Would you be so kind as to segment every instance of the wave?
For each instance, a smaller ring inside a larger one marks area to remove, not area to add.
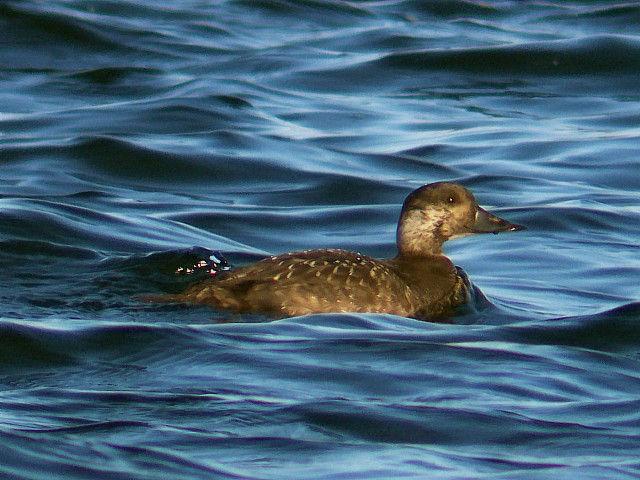
[[[0,18],[5,19],[10,24],[13,35],[18,35],[13,30],[19,31],[24,38],[36,38],[42,41],[46,39],[53,43],[65,44],[70,43],[80,45],[85,49],[92,50],[117,52],[121,49],[121,45],[104,34],[90,22],[87,17],[80,18],[49,10],[30,9],[27,2],[16,3],[10,1],[0,4]]]
[[[547,320],[542,324],[529,325],[525,324],[505,327],[504,331],[505,337],[518,342],[551,345],[562,345],[608,351],[618,352],[640,351],[640,302],[633,302],[597,314],[568,317]]]
[[[551,14],[546,16],[545,20],[551,22],[564,22],[571,25],[571,23],[580,22],[587,25],[592,25],[592,29],[604,25],[611,27],[622,27],[623,30],[631,30],[631,25],[630,18],[636,18],[640,13],[640,6],[632,2],[627,3],[623,2],[619,3],[615,2],[609,5],[593,2],[593,5],[587,5],[577,10],[570,10],[566,11],[561,14]]]
[[[139,478],[141,470],[155,477],[161,477],[169,472],[174,473],[177,478],[197,479],[202,478],[215,478],[236,480],[245,479],[249,480],[262,478],[240,469],[193,458],[187,454],[159,447],[145,446],[146,442],[131,444],[122,438],[128,433],[136,436],[151,432],[159,438],[166,434],[163,428],[145,422],[129,421],[106,421],[65,429],[40,429],[6,432],[0,431],[0,437],[4,447],[0,457],[0,475],[17,480],[24,480],[41,477],[43,471],[52,472],[73,472],[74,478],[101,478],[106,479]],[[83,448],[78,446],[76,437],[93,438],[101,445],[97,448]],[[194,431],[194,440],[190,442],[191,446],[197,446],[197,435]],[[215,442],[217,436],[211,435],[209,442]],[[95,461],[95,454],[100,455],[100,462]],[[51,456],[51,450],[55,450],[56,454]],[[114,438],[107,439],[110,434]]]
[[[11,369],[50,368],[77,364],[81,365],[90,362],[106,362],[124,358],[128,355],[134,355],[142,349],[149,346],[153,349],[167,343],[179,344],[181,339],[190,337],[187,329],[170,326],[148,326],[133,324],[99,326],[79,329],[54,327],[32,323],[17,322],[6,319],[0,323],[0,336],[6,345],[1,354],[0,363],[6,373]],[[191,345],[196,342],[192,338]]]
[[[526,223],[529,228],[538,232],[551,231],[561,231],[569,229],[573,232],[598,231],[615,231],[617,225],[629,221],[629,213],[611,208],[603,208],[571,206],[535,206],[533,207],[509,209],[512,211],[526,213]]]
[[[276,15],[290,18],[291,16],[335,22],[342,21],[342,22],[353,21],[353,17],[365,17],[371,14],[364,5],[333,0],[322,1],[314,0],[302,0],[293,2],[285,0],[234,0],[232,3],[250,10],[257,9],[272,15]]]
[[[401,2],[402,9],[409,15],[412,13],[421,14],[427,14],[435,17],[442,18],[479,15],[477,16],[490,17],[505,13],[508,9],[501,7],[499,3],[493,4],[486,2],[479,2],[471,0],[410,0]]]
[[[32,258],[42,256],[58,258],[56,257],[76,259],[95,259],[102,258],[97,252],[89,248],[85,248],[42,241],[32,240],[20,240],[13,239],[9,240],[0,241],[0,247],[3,257],[10,255],[18,257],[27,257]]]
[[[157,88],[157,77],[163,74],[163,70],[156,68],[134,67],[126,67],[110,67],[87,69],[65,75],[69,78],[84,81],[88,83],[100,85],[125,85],[134,81],[139,89],[141,85],[140,80],[145,78]]]
[[[0,20],[13,41],[12,48],[0,51],[0,59],[6,64],[12,65],[12,71],[66,72],[76,70],[80,64],[82,69],[96,69],[105,67],[105,58],[109,58],[109,67],[130,67],[134,65],[143,65],[150,61],[171,61],[181,57],[172,44],[148,22],[126,22],[125,10],[137,10],[130,4],[121,6],[119,11],[99,13],[50,4],[44,9],[36,2],[18,2],[10,1],[0,4]],[[206,50],[212,53],[213,47]]]
[[[558,76],[570,74],[582,75],[587,74],[607,75],[636,74],[640,71],[640,41],[630,37],[619,35],[599,35],[577,39],[545,41],[487,47],[442,49],[411,52],[391,53],[374,62],[378,68],[397,68],[424,71],[436,70],[499,73],[513,73],[533,75],[547,75]]]
[[[547,346],[559,345],[614,352],[635,350],[640,343],[640,303],[630,303],[598,314],[523,322],[521,318],[513,317],[512,322],[504,324],[477,324],[473,325],[437,324],[387,315],[355,314],[322,314],[261,323],[190,325],[182,323],[141,324],[129,323],[63,328],[55,328],[30,322],[21,322],[5,319],[0,325],[0,329],[5,347],[2,360],[4,366],[63,364],[87,358],[112,359],[138,353],[149,355],[164,350],[170,358],[179,355],[181,347],[187,345],[195,352],[209,349],[211,344],[245,342],[260,344],[267,348],[303,342],[307,354],[330,347],[344,351],[369,347],[377,351],[395,350],[407,354],[410,350],[458,345],[486,345],[488,354],[495,342],[507,342],[513,345],[506,350],[496,349],[494,355],[510,352],[517,353],[516,344]],[[488,318],[502,314],[492,306],[484,315]],[[162,306],[146,308],[149,312],[162,311]],[[164,261],[155,257],[156,262]]]

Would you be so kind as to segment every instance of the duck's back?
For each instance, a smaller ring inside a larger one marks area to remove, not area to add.
[[[178,300],[197,303],[203,303],[240,312],[259,312],[279,316],[291,316],[327,312],[358,312],[387,313],[405,316],[423,316],[422,312],[429,309],[428,300],[441,301],[441,292],[454,287],[455,279],[449,276],[438,280],[439,286],[430,292],[424,290],[425,286],[421,281],[411,282],[399,264],[393,260],[381,261],[357,253],[340,250],[311,250],[270,257],[251,265],[227,272],[216,278],[191,286]],[[423,312],[430,316],[433,312]]]
[[[416,295],[405,283],[392,265],[357,253],[340,250],[313,250],[270,257],[251,265],[227,272],[219,277],[193,286],[184,293],[185,301],[210,304],[215,306],[240,312],[259,312],[280,316],[291,316],[325,312],[385,312],[408,316],[416,307]]]

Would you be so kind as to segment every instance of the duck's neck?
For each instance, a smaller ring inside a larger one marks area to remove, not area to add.
[[[440,224],[437,218],[429,219],[425,219],[421,211],[410,211],[408,212],[403,212],[397,230],[396,238],[399,257],[428,257],[442,255],[442,246],[445,240],[440,231]]]
[[[442,243],[435,241],[426,241],[422,240],[418,241],[411,240],[407,241],[398,241],[398,257],[426,257],[439,256],[443,255],[442,247]]]

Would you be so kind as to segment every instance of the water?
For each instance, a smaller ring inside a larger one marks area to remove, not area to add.
[[[640,178],[637,165],[640,130],[640,6],[635,2],[576,1],[542,2],[409,1],[106,1],[4,1],[0,6],[0,430],[0,477],[14,479],[295,479],[488,478],[619,479],[640,477],[640,260]],[[471,189],[483,206],[530,229],[520,233],[455,240],[446,249],[491,303],[443,325],[384,315],[319,315],[268,322],[264,317],[234,315],[198,306],[141,304],[139,295],[181,291],[192,279],[173,275],[176,266],[210,250],[222,250],[234,266],[289,250],[332,246],[383,257],[394,255],[394,227],[403,197],[418,185],[441,180],[459,181]]]

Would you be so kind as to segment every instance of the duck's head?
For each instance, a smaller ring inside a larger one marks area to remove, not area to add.
[[[449,239],[482,233],[495,233],[522,230],[526,227],[509,222],[486,211],[478,205],[472,193],[462,186],[454,183],[438,182],[423,186],[415,190],[405,199],[397,229],[397,242],[400,255],[436,255],[442,253],[442,244]]]

